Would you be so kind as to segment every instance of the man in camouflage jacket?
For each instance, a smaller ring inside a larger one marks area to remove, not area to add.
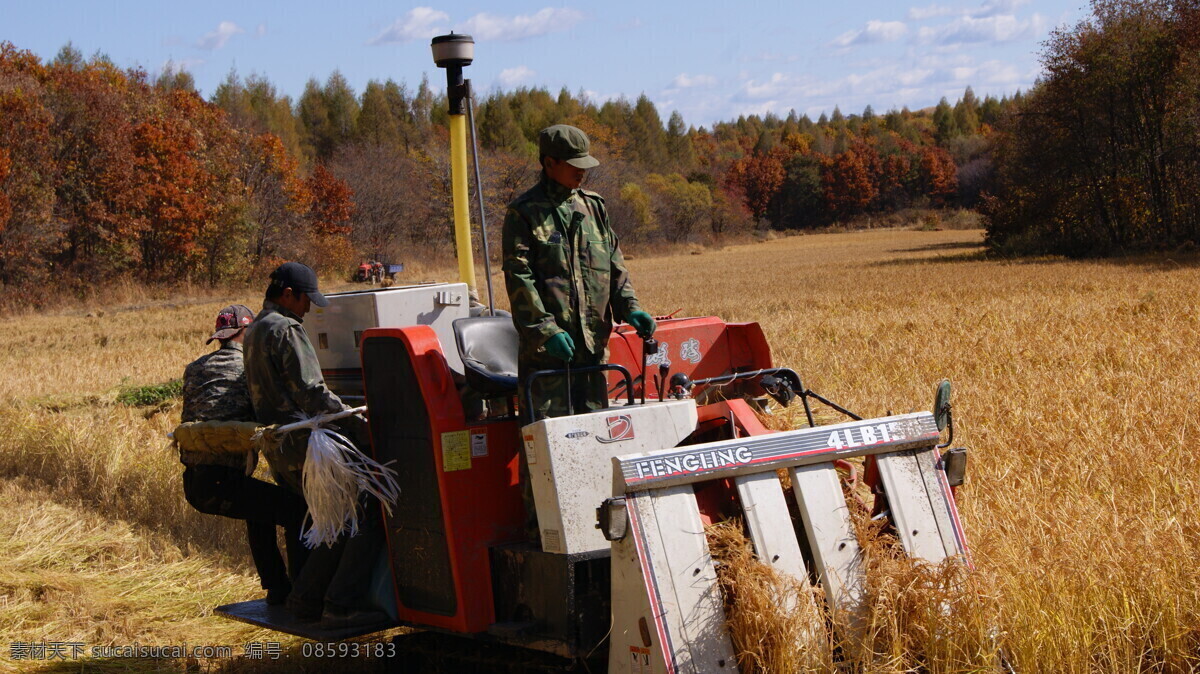
[[[257,419],[261,424],[285,424],[323,413],[339,412],[349,407],[326,387],[316,353],[301,323],[312,304],[325,308],[329,302],[318,290],[316,272],[301,263],[287,262],[272,272],[263,305],[246,338],[246,368],[250,394]],[[313,550],[285,605],[301,621],[321,620],[321,626],[331,629],[380,621],[383,615],[364,609],[369,594],[372,571],[383,542],[379,502],[360,496],[359,534],[351,538],[342,537],[334,546],[321,546]],[[295,431],[285,434],[277,451],[264,451],[276,480],[302,495],[303,491],[303,470],[310,432]],[[362,451],[368,451],[370,439],[364,419],[354,416],[338,421],[336,427]]]
[[[283,603],[291,589],[288,568],[294,579],[308,556],[300,538],[300,530],[305,511],[303,499],[283,488],[246,475],[246,460],[242,455],[201,453],[180,447],[180,459],[185,466],[183,481],[185,498],[197,511],[245,520],[251,553],[269,604]],[[251,310],[243,305],[233,305],[220,310],[216,322],[216,331],[207,341],[220,340],[220,348],[200,357],[185,368],[183,383],[183,406],[181,421],[249,421],[254,419],[243,363],[243,342],[246,327],[254,319]],[[276,526],[285,527],[288,564],[286,568],[276,543]]]
[[[303,318],[312,305],[326,306],[328,301],[318,292],[315,273],[308,266],[289,261],[274,271],[262,308],[248,333],[245,344],[247,376],[250,394],[258,422],[265,425],[293,423],[301,418],[342,411],[348,407],[326,386],[315,351],[302,325]],[[276,481],[302,494],[302,470],[307,451],[309,431],[295,431],[284,435],[278,450],[264,452]],[[359,438],[351,436],[357,447]]]
[[[587,169],[600,163],[589,154],[589,140],[582,130],[566,125],[556,125],[539,132],[539,148],[543,170],[540,182],[509,205],[503,229],[504,273],[514,321],[519,334],[519,380],[523,389],[527,374],[539,370],[593,366],[605,362],[614,317],[631,323],[643,338],[652,335],[656,326],[651,316],[641,310],[602,196],[579,188]],[[526,420],[567,414],[569,396],[577,412],[606,407],[608,396],[604,373],[585,375],[545,377],[533,384],[534,409],[525,412]]]

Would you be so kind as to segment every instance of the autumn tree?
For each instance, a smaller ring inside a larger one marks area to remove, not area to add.
[[[207,112],[194,92],[174,91],[164,100],[158,100],[154,110],[132,127],[130,139],[135,171],[136,188],[127,191],[122,214],[139,227],[140,262],[150,280],[177,278],[187,273],[193,255],[204,255],[197,247],[201,230],[209,223],[229,216],[221,212],[222,200],[216,197],[217,177],[205,161],[200,143],[202,136],[194,118]]]
[[[478,117],[479,133],[480,141],[484,148],[518,154],[528,154],[532,146],[517,123],[506,97],[498,94],[489,97],[481,108],[481,113]]]
[[[1094,0],[1089,16],[1072,28],[1054,31],[1041,56],[1047,77],[1018,104],[1020,112],[1002,126],[997,147],[997,192],[985,205],[989,216],[988,241],[995,247],[1017,252],[1028,251],[1086,255],[1174,247],[1186,242],[1200,243],[1200,128],[1194,111],[1200,107],[1200,38],[1197,34],[1199,8],[1192,2],[1113,0]]]
[[[398,260],[414,246],[423,243],[424,214],[421,205],[427,196],[421,192],[421,185],[411,178],[417,169],[414,160],[405,153],[386,146],[369,143],[358,143],[341,148],[328,169],[344,181],[353,194],[353,209],[349,219],[351,244],[366,257],[379,260]]]
[[[648,239],[656,233],[659,223],[649,195],[640,185],[630,181],[621,187],[617,203],[609,207],[609,214],[614,223],[619,223],[620,232],[626,241],[640,241]]]
[[[43,103],[44,91],[41,82],[45,76],[44,68],[30,52],[17,50],[9,43],[0,43],[0,287],[34,299],[44,298],[52,272],[48,258],[57,252],[62,236],[62,226],[53,218],[54,186],[57,170],[53,157],[53,116]]]
[[[713,204],[711,191],[706,184],[698,182],[690,182],[677,172],[667,175],[651,174],[646,177],[646,184],[653,196],[653,204],[667,239],[678,242],[689,240],[699,229],[707,224],[705,220],[711,215]]]
[[[272,134],[265,133],[256,136],[244,135],[239,139],[238,182],[242,187],[245,206],[244,218],[250,225],[250,237],[246,253],[253,267],[265,269],[284,259],[298,257],[301,251],[293,233],[302,229],[304,216],[311,210],[312,195],[299,172],[299,160],[287,151],[279,137]]]
[[[775,151],[762,155],[749,155],[735,162],[731,168],[726,182],[742,195],[746,206],[755,218],[761,220],[766,217],[772,199],[782,185],[786,175],[783,163],[783,151]]]
[[[288,153],[297,158],[302,158],[300,123],[293,112],[291,99],[278,93],[274,85],[261,75],[252,74],[243,81],[232,69],[224,81],[216,88],[210,100],[215,105],[225,111],[231,124],[254,135],[270,133],[278,137]]]
[[[929,198],[932,205],[939,207],[946,205],[956,194],[958,185],[957,178],[957,168],[953,160],[945,150],[935,147],[926,147],[921,152],[919,170],[922,193]]]
[[[357,119],[356,132],[358,140],[377,146],[389,148],[398,148],[403,145],[402,120],[397,116],[384,85],[372,79],[367,85],[361,97],[360,111]]]
[[[833,217],[840,218],[856,214],[865,210],[877,196],[877,157],[869,147],[859,146],[825,160],[822,172],[822,181],[826,205]]]
[[[692,170],[696,161],[696,157],[691,138],[682,116],[678,111],[674,111],[669,119],[667,127],[667,150],[672,165],[676,170],[686,174]]]

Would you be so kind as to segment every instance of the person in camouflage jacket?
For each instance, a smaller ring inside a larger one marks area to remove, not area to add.
[[[543,171],[539,183],[509,204],[503,228],[504,273],[515,326],[520,336],[518,365],[523,401],[526,376],[537,370],[583,367],[604,364],[614,317],[631,323],[643,338],[652,335],[656,326],[651,316],[641,309],[601,195],[579,188],[587,169],[600,163],[589,154],[589,140],[584,132],[569,125],[556,125],[539,132],[539,147]],[[525,410],[526,420],[567,414],[569,396],[577,412],[606,407],[608,396],[603,372],[588,375],[543,377],[533,383],[534,410]]]
[[[303,318],[313,302],[322,307],[328,302],[316,289],[316,276],[309,267],[290,261],[281,266],[273,275],[288,275],[287,283],[302,283],[289,278],[292,273],[312,277],[311,290],[284,295],[284,287],[273,282],[246,339],[246,364],[250,395],[258,422],[262,424],[287,424],[319,414],[339,412],[349,408],[326,386],[316,353],[302,325]],[[307,451],[309,431],[295,431],[284,435],[278,448],[264,452],[276,481],[298,493],[302,493],[302,471]],[[351,437],[360,448],[359,437]]]
[[[301,524],[306,510],[303,499],[283,488],[246,475],[247,463],[242,455],[201,453],[180,447],[180,458],[185,467],[182,479],[186,499],[198,512],[246,520],[247,537],[253,560],[270,604],[282,604],[291,590],[291,580],[305,563],[307,552],[300,539]],[[220,347],[190,363],[184,372],[182,422],[205,421],[249,421],[254,419],[243,361],[243,342],[246,327],[254,319],[251,310],[243,305],[232,305],[218,312],[215,332],[207,341],[220,340]],[[286,568],[276,543],[276,526],[285,528],[288,563]]]
[[[326,386],[316,353],[301,323],[311,306],[328,307],[328,300],[319,292],[315,271],[299,262],[288,262],[273,270],[262,307],[246,337],[246,368],[250,394],[257,420],[263,424],[285,424],[323,413],[339,412],[349,407]],[[379,501],[360,495],[359,535],[341,538],[333,546],[320,546],[312,551],[287,600],[286,607],[300,621],[321,620],[322,627],[332,629],[378,622],[386,617],[362,607],[367,604],[373,567],[384,542]],[[276,480],[302,495],[303,491],[303,468],[307,455],[309,431],[294,431],[284,435],[279,448],[264,452]],[[356,414],[327,427],[341,432],[362,451],[369,451],[370,438],[365,420]]]

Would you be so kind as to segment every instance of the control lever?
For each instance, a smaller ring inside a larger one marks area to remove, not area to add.
[[[659,342],[651,337],[643,339],[642,370],[642,404],[646,404],[647,392],[647,388],[649,381],[649,376],[647,370],[647,362],[649,354],[657,354],[659,349]]]

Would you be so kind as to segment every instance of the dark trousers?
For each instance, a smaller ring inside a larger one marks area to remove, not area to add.
[[[542,361],[518,362],[519,398],[522,425],[544,418],[566,416],[572,409],[575,415],[608,407],[608,394],[607,379],[604,372],[574,373],[567,375],[565,362],[552,359]],[[563,370],[562,374],[544,375],[534,380],[527,393],[526,385],[529,375],[538,370]],[[577,358],[571,367],[576,368],[601,364],[592,358]],[[528,408],[528,393],[532,393],[533,409]]]
[[[372,497],[359,497],[359,533],[353,537],[342,536],[332,547],[322,545],[311,551],[309,558],[295,583],[287,604],[289,609],[301,616],[316,617],[324,610],[332,609],[343,612],[364,608],[370,590],[373,572],[384,541],[380,503]]]
[[[305,564],[309,553],[300,540],[301,525],[307,509],[304,500],[287,489],[245,475],[242,468],[212,465],[186,466],[183,476],[185,498],[195,509],[203,513],[223,516],[246,521],[248,543],[263,588],[267,590],[285,590],[291,587],[288,572],[290,567],[293,579]],[[276,542],[276,526],[282,526],[285,530],[288,563],[285,567]]]

